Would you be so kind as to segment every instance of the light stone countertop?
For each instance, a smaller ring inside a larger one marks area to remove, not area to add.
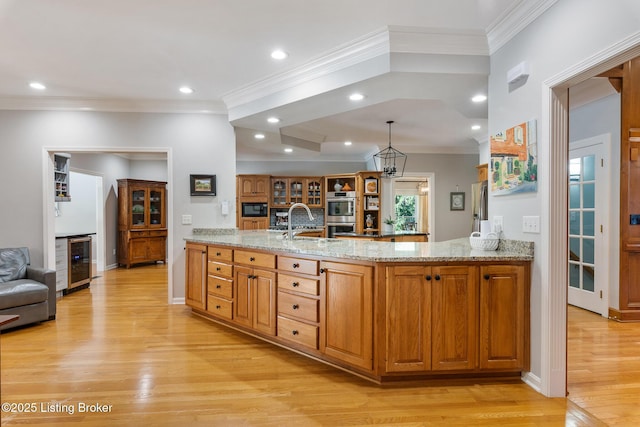
[[[502,240],[497,251],[486,251],[471,248],[468,238],[464,238],[442,242],[382,242],[347,239],[303,237],[297,236],[291,241],[284,239],[281,232],[260,230],[214,229],[194,229],[192,235],[183,239],[189,242],[222,245],[295,254],[305,254],[331,258],[338,258],[377,262],[434,262],[457,261],[533,261],[533,242]]]

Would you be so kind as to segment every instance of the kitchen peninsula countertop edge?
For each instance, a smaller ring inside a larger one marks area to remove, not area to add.
[[[284,239],[281,233],[263,230],[211,229],[194,229],[193,234],[183,238],[187,242],[271,251],[288,254],[302,254],[332,258],[340,258],[363,261],[378,262],[428,262],[469,261],[533,261],[533,242],[503,240],[496,251],[487,251],[474,249],[470,246],[468,237],[440,242],[389,242],[361,241],[357,239],[348,239],[297,237],[291,241]]]

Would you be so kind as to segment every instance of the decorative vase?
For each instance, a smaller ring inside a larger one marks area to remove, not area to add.
[[[373,224],[373,219],[371,215],[367,213],[365,221],[366,225],[366,226],[368,229],[372,228]]]
[[[343,187],[338,180],[337,182],[336,180],[336,184],[334,186],[334,190],[337,192],[341,191]]]
[[[393,229],[394,225],[393,224],[389,224],[385,223],[383,225],[383,232],[386,233],[393,233],[394,227]]]

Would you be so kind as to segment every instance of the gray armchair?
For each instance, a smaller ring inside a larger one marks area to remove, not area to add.
[[[16,327],[37,322],[56,319],[56,282],[55,271],[37,267],[30,266],[30,260],[28,248],[0,248],[0,314],[16,314],[20,316],[18,320],[2,326],[0,330]]]

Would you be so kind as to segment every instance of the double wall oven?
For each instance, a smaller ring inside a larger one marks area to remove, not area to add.
[[[342,232],[355,232],[356,214],[356,194],[353,190],[349,192],[328,192],[326,196],[326,203],[327,211],[326,215],[327,221],[326,225],[328,237],[333,237],[335,233]]]

